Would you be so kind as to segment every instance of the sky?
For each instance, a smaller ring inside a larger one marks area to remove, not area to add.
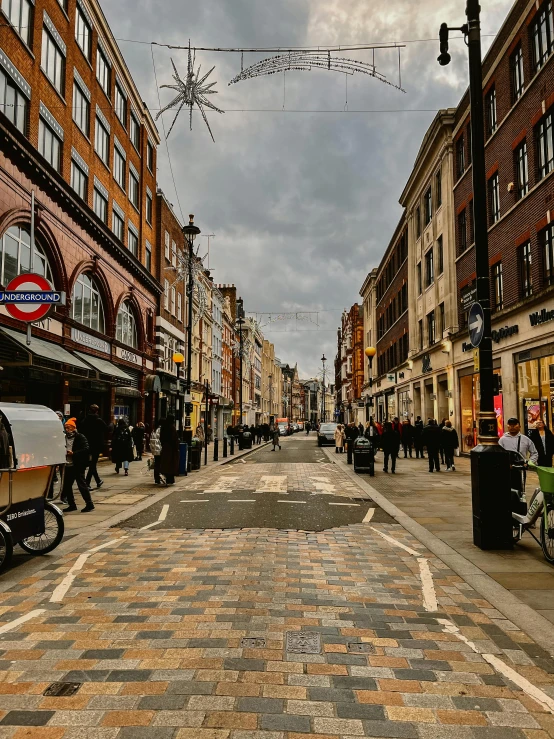
[[[169,110],[157,123],[163,141],[158,151],[158,182],[179,217],[193,213],[203,235],[215,234],[210,245],[210,265],[215,283],[234,283],[248,313],[274,315],[257,315],[263,334],[276,345],[276,355],[284,362],[296,364],[303,379],[320,373],[323,352],[331,368],[337,349],[337,333],[342,311],[360,300],[359,291],[368,272],[378,265],[402,213],[398,201],[426,131],[439,109],[456,106],[467,87],[467,53],[462,39],[451,41],[452,64],[442,69],[436,61],[439,51],[437,37],[441,22],[454,26],[465,23],[465,0],[167,0],[116,0],[102,5],[116,38],[185,46],[247,48],[406,43],[400,54],[404,93],[362,73],[350,77],[329,70],[290,71],[227,85],[241,71],[241,54],[198,51],[195,62],[206,72],[216,66],[207,82],[217,82],[211,101],[226,113],[207,112],[215,144],[199,114],[194,113],[191,133],[187,114],[183,112],[166,142],[162,126],[168,131],[174,116]],[[157,85],[172,84],[171,58],[184,78],[188,52],[119,40],[120,47],[141,94],[153,116],[175,96],[172,90],[158,90]],[[509,11],[513,0],[490,0],[482,5],[483,48],[485,52]],[[398,50],[377,50],[375,67],[392,82],[398,84]],[[372,52],[365,50],[338,54],[360,61],[372,62]],[[272,54],[246,53],[244,68]],[[298,320],[274,320],[277,314],[300,313]],[[204,235],[200,247],[201,257],[209,248]]]

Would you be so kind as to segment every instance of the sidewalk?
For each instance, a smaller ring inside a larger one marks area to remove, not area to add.
[[[545,561],[541,549],[528,533],[511,551],[482,551],[473,544],[470,460],[464,457],[456,458],[456,472],[428,473],[428,459],[422,460],[398,458],[396,475],[382,473],[382,453],[378,454],[375,477],[362,475],[363,480],[415,521],[424,527],[538,613],[554,623],[554,568]],[[528,497],[537,484],[535,473],[528,473],[527,488]],[[333,460],[346,465],[346,454],[343,458]]]

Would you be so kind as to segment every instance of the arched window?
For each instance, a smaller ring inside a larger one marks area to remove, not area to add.
[[[132,309],[130,303],[124,301],[119,310],[117,316],[116,339],[122,343],[133,348],[137,348],[138,344],[136,320]]]
[[[101,295],[98,288],[93,279],[89,274],[83,273],[78,277],[74,287],[72,298],[72,318],[87,327],[105,334],[105,323],[104,310]]]
[[[31,272],[31,242],[29,229],[25,226],[16,225],[9,228],[3,235],[0,241],[1,258],[0,283],[5,286],[19,274]],[[33,272],[44,276],[53,284],[52,273],[46,255],[35,239]]]

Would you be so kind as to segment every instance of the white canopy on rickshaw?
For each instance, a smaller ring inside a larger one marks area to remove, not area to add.
[[[6,429],[11,436],[13,441],[14,469],[30,469],[39,467],[66,464],[66,450],[64,430],[62,423],[55,412],[44,406],[13,403],[0,403],[0,412],[4,417]]]

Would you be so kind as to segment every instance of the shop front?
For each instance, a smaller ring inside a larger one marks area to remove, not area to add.
[[[477,445],[477,421],[480,411],[480,378],[474,367],[471,366],[458,371],[460,403],[460,446],[462,452],[467,453]],[[502,436],[504,432],[504,426],[503,395],[500,391],[494,398],[494,406],[497,418],[498,437]],[[499,389],[501,385],[501,359],[497,357],[494,361],[494,372],[499,378]]]
[[[516,368],[517,388],[517,399],[518,413],[524,432],[534,428],[538,420],[542,420],[548,428],[552,429],[554,425],[554,344],[547,345],[515,354],[514,359]]]

